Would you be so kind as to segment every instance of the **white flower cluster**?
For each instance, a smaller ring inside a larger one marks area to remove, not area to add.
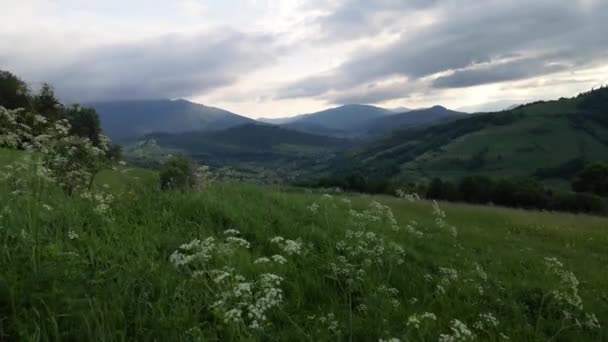
[[[110,145],[110,139],[103,135],[98,135],[96,145],[89,139],[69,134],[70,128],[69,122],[65,119],[49,122],[45,117],[21,109],[13,110],[8,110],[0,106],[0,147],[4,146],[12,148],[17,148],[42,154],[41,161],[44,167],[42,174],[48,180],[55,182],[70,194],[77,190],[87,189],[91,186],[94,175],[101,168]]]
[[[87,191],[82,193],[81,193],[80,197],[87,200],[91,202],[95,205],[94,210],[97,213],[101,215],[106,214],[110,209],[110,205],[115,201],[115,196],[110,193],[102,192],[92,193]]]
[[[405,191],[401,189],[397,189],[395,193],[397,197],[405,199],[411,202],[419,201],[421,199],[419,195],[416,193],[408,193]]]
[[[497,318],[491,313],[483,313],[479,314],[479,319],[473,325],[474,328],[478,330],[491,329],[497,328],[499,326],[499,322]]]
[[[340,324],[333,313],[329,313],[324,315],[318,315],[320,316],[314,315],[308,316],[309,322],[310,320],[313,326],[313,330],[318,333],[324,332],[328,332],[333,335],[340,335],[341,333]]]
[[[426,312],[425,313],[419,314],[414,314],[409,317],[407,321],[407,327],[412,327],[415,329],[419,329],[421,324],[425,321],[429,320],[434,321],[438,320],[437,319],[436,315],[434,313]]]
[[[436,292],[442,295],[446,293],[446,289],[452,284],[458,280],[458,271],[452,268],[440,267],[439,269],[440,277],[439,282],[436,287]]]
[[[440,334],[438,341],[441,342],[463,342],[475,340],[475,336],[472,331],[468,328],[466,324],[456,319],[451,321],[450,326],[451,334]]]
[[[449,225],[445,220],[446,216],[445,212],[441,209],[436,201],[433,201],[433,214],[435,217],[435,221],[436,225],[440,228],[448,231],[452,236],[456,238],[458,234],[456,227]]]
[[[169,260],[174,266],[179,269],[187,267],[192,267],[204,269],[209,261],[212,259],[214,251],[216,250],[216,241],[213,237],[209,237],[204,240],[195,239],[188,243],[181,245],[178,250],[174,251],[170,257]]]
[[[280,236],[277,236],[269,240],[270,242],[277,245],[282,251],[288,255],[300,255],[306,252],[303,243],[300,239],[294,240],[286,239]]]
[[[318,203],[312,203],[311,205],[306,208],[313,214],[316,214],[318,212],[319,208],[320,207]]]
[[[599,329],[601,326],[595,314],[585,312],[582,299],[580,297],[578,288],[579,282],[575,275],[570,271],[566,269],[562,262],[554,257],[545,257],[544,262],[548,274],[556,278],[555,286],[551,294],[561,310],[563,317],[562,322],[570,321],[574,326],[581,327],[585,327],[589,329]]]
[[[267,312],[270,310],[279,306],[283,303],[283,292],[280,286],[283,280],[283,278],[275,274],[269,273],[264,273],[255,281],[248,280],[241,275],[235,274],[233,269],[229,268],[225,268],[222,273],[215,277],[214,282],[225,290],[220,293],[217,300],[210,307],[217,312],[223,318],[226,323],[237,325],[244,325],[254,330],[262,329],[268,322]]]
[[[231,259],[226,257],[232,254],[238,248],[247,249],[251,247],[251,243],[240,236],[240,232],[234,228],[223,231],[224,241],[218,241],[213,237],[209,237],[202,241],[197,239],[182,245],[170,256],[169,261],[178,269],[189,271],[193,280],[205,282],[211,280],[208,285],[215,297],[214,302],[210,305],[211,309],[227,323],[248,328],[254,330],[260,330],[269,324],[268,312],[283,303],[283,291],[280,286],[283,281],[282,277],[273,273],[261,273],[257,279],[248,279],[226,264]],[[295,255],[302,253],[302,242],[276,237],[270,241],[278,245],[286,254]],[[276,254],[270,257],[260,257],[253,261],[254,265],[274,263],[280,265],[287,263],[287,259],[281,255]],[[216,268],[219,263],[225,263],[221,268]]]

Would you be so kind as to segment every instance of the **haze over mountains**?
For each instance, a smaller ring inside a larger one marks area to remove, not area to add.
[[[99,114],[103,130],[114,140],[119,141],[132,140],[148,134],[157,132],[176,133],[192,131],[219,130],[255,122],[255,120],[221,109],[202,105],[184,100],[160,100],[138,100],[88,103],[88,105],[96,109]]]
[[[395,129],[430,124],[460,117],[465,114],[448,110],[440,106],[410,111],[406,108],[387,109],[369,105],[352,104],[329,109],[318,112],[283,118],[254,120],[219,108],[210,107],[184,100],[134,100],[130,101],[96,102],[88,104],[98,110],[104,131],[113,139],[119,141],[133,140],[152,133],[179,133],[197,131],[216,131],[253,123],[277,125],[300,132],[344,138],[351,138],[375,134],[382,134]]]

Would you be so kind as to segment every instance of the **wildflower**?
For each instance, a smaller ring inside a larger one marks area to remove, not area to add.
[[[192,264],[197,264],[204,265],[210,261],[216,248],[215,238],[209,237],[202,241],[198,239],[195,239],[188,243],[181,245],[178,250],[174,251],[168,260],[178,269]]]
[[[333,196],[329,194],[323,194],[322,197],[322,199],[330,200],[333,199]]]
[[[226,229],[228,230],[224,230],[223,234],[228,235],[240,235],[240,231],[239,231],[235,229]]]
[[[250,243],[246,240],[242,238],[231,236],[230,236],[226,238],[226,242],[231,243],[235,245],[240,246],[247,249],[250,248]]]
[[[71,231],[68,231],[68,237],[70,240],[74,240],[79,239],[79,235],[75,232],[73,230],[69,230]]]
[[[293,240],[285,239],[282,237],[278,236],[271,239],[270,242],[278,245],[281,250],[288,255],[300,255],[303,251],[303,243],[299,240]]]
[[[316,214],[318,212],[319,208],[319,204],[315,203],[314,203],[307,207],[307,208],[311,213]]]
[[[280,255],[273,255],[271,258],[273,259],[271,260],[279,264],[285,264],[287,261],[287,259]]]
[[[441,334],[439,337],[439,342],[451,342],[470,341],[474,340],[475,336],[471,330],[462,322],[456,319],[451,321],[450,326],[451,334]]]
[[[434,313],[426,312],[422,314],[416,314],[412,315],[409,317],[406,325],[409,327],[412,327],[416,329],[419,329],[421,323],[426,320],[431,320],[436,321],[437,319]]]
[[[272,262],[271,261],[268,257],[261,257],[257,259],[254,262],[254,264],[260,264]]]
[[[53,209],[50,205],[46,204],[42,204],[42,206],[45,210],[50,211],[54,210]]]

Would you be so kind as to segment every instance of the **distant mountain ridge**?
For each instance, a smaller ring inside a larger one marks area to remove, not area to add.
[[[255,120],[218,108],[206,106],[184,100],[170,100],[161,99],[157,100],[138,100],[122,101],[94,102],[86,105],[96,109],[99,114],[103,130],[115,141],[122,141],[133,140],[150,133],[159,132],[176,133],[199,130],[220,130],[255,122]]]
[[[452,111],[442,106],[434,106],[429,108],[413,110],[376,119],[369,122],[365,128],[369,133],[377,135],[391,132],[400,129],[425,126],[462,118],[469,115],[463,112]]]
[[[307,125],[316,125],[335,130],[348,131],[359,128],[363,124],[369,120],[386,116],[393,114],[390,110],[369,105],[350,104],[321,111],[315,113],[300,115],[296,117],[288,124]]]

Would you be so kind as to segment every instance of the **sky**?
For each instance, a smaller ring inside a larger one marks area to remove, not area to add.
[[[44,82],[51,83],[62,100],[68,103],[134,99],[181,98],[225,109],[254,118],[276,118],[311,112],[350,103],[372,104],[390,108],[419,108],[439,105],[468,111],[499,110],[518,103],[572,96],[608,82],[608,0],[219,0],[0,0],[0,68],[17,74],[35,87]]]

